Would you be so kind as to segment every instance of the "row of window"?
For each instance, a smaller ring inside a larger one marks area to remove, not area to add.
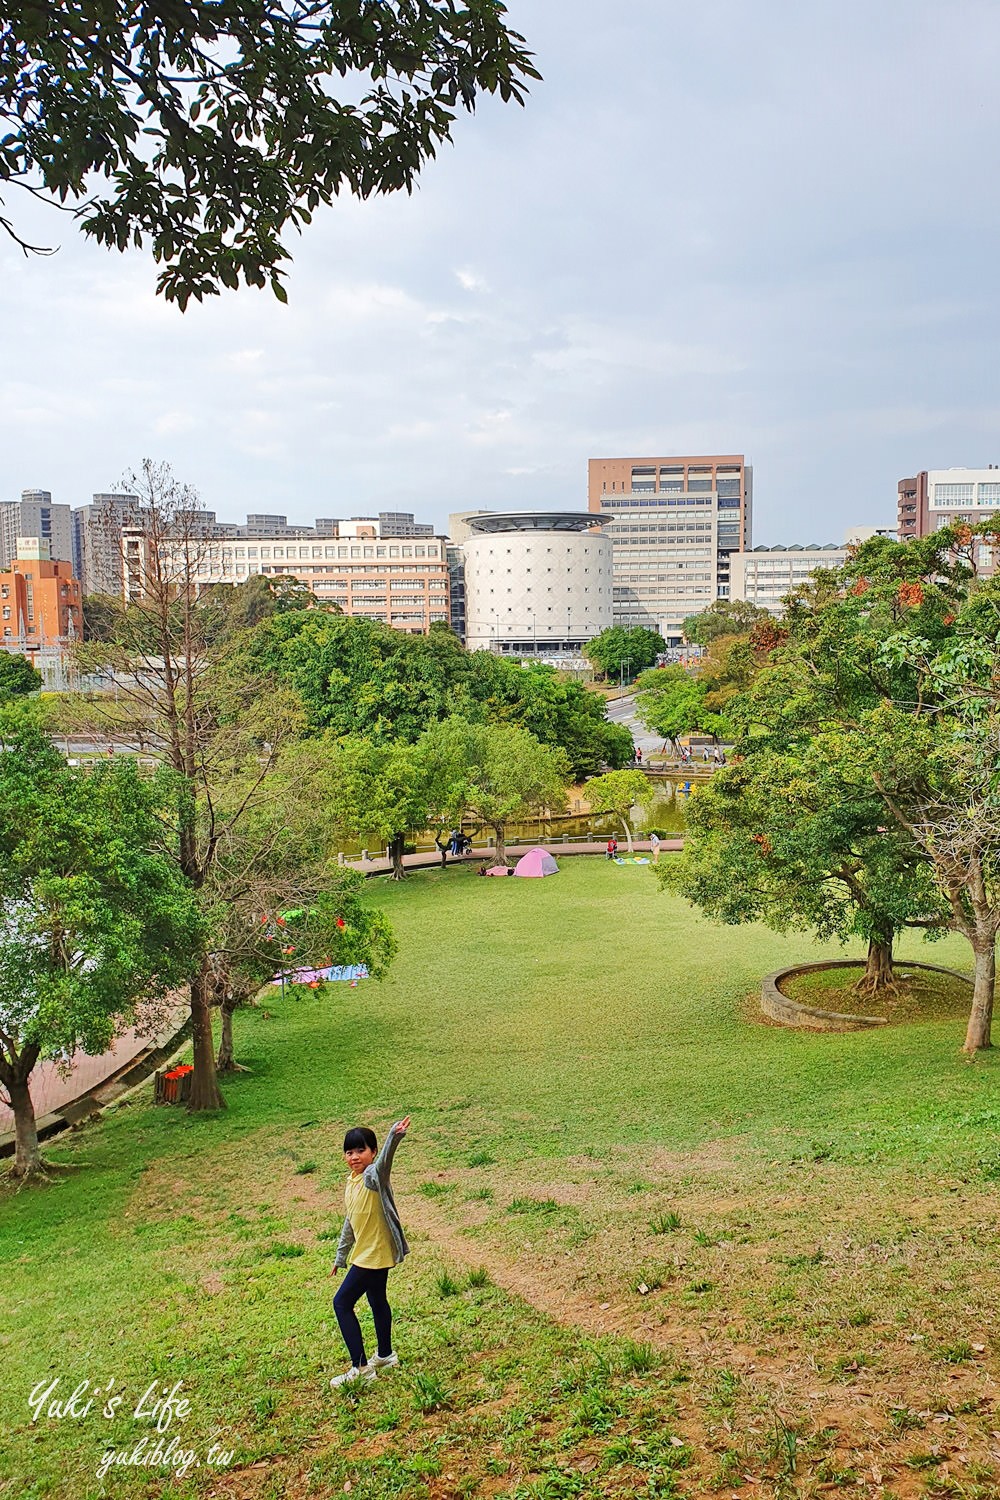
[[[201,549],[200,556],[210,561],[240,559],[295,559],[300,560],[346,558],[438,558],[442,555],[437,544],[419,545],[329,545],[295,546],[209,546]],[[161,557],[181,558],[183,552],[163,546],[160,550]]]
[[[952,482],[933,484],[932,507],[957,504],[1000,505],[1000,482]]]

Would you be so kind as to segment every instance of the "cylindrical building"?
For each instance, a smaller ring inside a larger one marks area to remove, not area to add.
[[[544,657],[579,657],[584,644],[612,625],[612,546],[592,512],[530,511],[474,515],[467,520],[471,532],[464,543],[466,598],[466,645],[470,650],[489,649],[499,653]]]

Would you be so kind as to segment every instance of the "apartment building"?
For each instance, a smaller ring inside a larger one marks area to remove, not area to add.
[[[613,547],[614,594],[613,605],[614,623],[625,627],[642,626],[659,631],[671,646],[682,642],[684,618],[707,608],[715,599],[731,595],[731,558],[750,547],[752,523],[752,469],[739,454],[663,458],[594,459],[589,461],[588,500],[590,511],[602,517]]]
[[[962,522],[976,524],[1000,512],[1000,465],[991,464],[983,468],[956,468],[922,471],[913,477],[900,480],[897,487],[898,536],[902,540],[924,536],[945,526]],[[1000,562],[999,549],[982,542],[976,548],[975,564],[980,573],[991,574]]]
[[[338,606],[345,614],[380,620],[409,633],[424,633],[436,622],[448,623],[450,607],[447,538],[432,535],[419,540],[379,536],[379,522],[373,518],[339,522],[339,535],[290,538],[283,534],[254,537],[193,536],[161,547],[166,574],[199,590],[221,584],[238,584],[254,576],[294,578],[308,587],[320,602]],[[150,561],[149,542],[142,527],[127,527],[122,538],[124,598],[132,603],[142,599]]]
[[[22,537],[35,537],[48,544],[51,558],[69,563],[73,562],[73,536],[71,510],[69,504],[53,504],[51,492],[35,489],[22,490],[20,501],[0,502],[0,569],[6,569],[17,555],[17,538]]]
[[[74,578],[70,561],[51,560],[49,542],[43,537],[19,537],[15,544],[15,555],[0,573],[0,642],[4,648],[32,655],[44,649],[59,648],[83,637],[82,595],[79,581]]]

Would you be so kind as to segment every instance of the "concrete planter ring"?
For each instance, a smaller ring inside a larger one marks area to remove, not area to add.
[[[771,973],[762,981],[761,1008],[768,1018],[790,1028],[826,1032],[843,1032],[876,1028],[890,1024],[887,1017],[839,1013],[804,1005],[792,999],[783,992],[782,984],[801,975],[842,968],[865,969],[864,960],[837,960],[796,965]],[[950,976],[973,988],[973,982],[966,976],[939,966],[908,961],[905,965],[906,970],[918,969]]]

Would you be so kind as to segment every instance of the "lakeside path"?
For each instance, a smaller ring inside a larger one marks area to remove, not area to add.
[[[532,847],[545,847],[558,860],[561,856],[580,855],[604,855],[607,840],[584,841],[568,843],[541,840],[536,844],[518,844],[507,848],[508,858],[515,862]],[[354,869],[366,875],[388,874],[392,867],[390,859],[383,855],[366,860],[345,860],[345,867]],[[432,850],[403,856],[403,868],[410,869],[441,867],[440,855]],[[494,852],[491,848],[477,847],[467,854],[459,856],[448,855],[447,866],[481,862],[490,858]],[[683,838],[663,838],[660,847],[662,852],[680,852],[683,848]],[[633,838],[633,848],[636,853],[649,854],[650,840]],[[619,834],[615,836],[619,838],[620,853],[625,842]]]

